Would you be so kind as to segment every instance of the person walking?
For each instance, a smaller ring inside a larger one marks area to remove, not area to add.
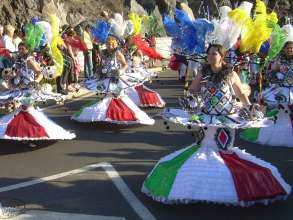
[[[17,52],[17,49],[14,44],[13,41],[15,29],[12,25],[6,25],[5,28],[5,35],[4,35],[2,40],[3,40],[4,47],[9,50],[9,51],[13,53],[13,52]]]
[[[83,39],[86,45],[88,50],[85,52],[84,53],[84,69],[85,77],[86,79],[90,79],[93,78],[94,74],[93,73],[93,56],[92,58],[93,50],[93,44],[91,34],[91,26],[89,25],[88,24],[85,28],[83,36]]]

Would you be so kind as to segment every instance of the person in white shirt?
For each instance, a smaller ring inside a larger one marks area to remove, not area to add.
[[[5,48],[9,50],[9,51],[13,53],[13,52],[17,52],[17,48],[15,46],[13,42],[14,33],[15,29],[12,25],[6,25],[5,28],[5,34],[2,39],[3,39],[3,43]]]
[[[13,42],[16,48],[18,48],[18,46],[22,41],[22,37],[21,32],[17,29],[16,31],[15,29],[13,40]]]

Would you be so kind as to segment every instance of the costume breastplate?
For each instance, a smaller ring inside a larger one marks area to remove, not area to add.
[[[107,55],[103,61],[102,60],[103,64],[102,62],[103,67],[102,70],[103,74],[108,74],[115,70],[119,70],[120,69],[120,65],[116,57],[116,52],[112,54],[107,54]]]
[[[34,74],[33,70],[29,69],[27,64],[28,58],[19,58],[16,63],[16,67],[20,72],[21,78],[22,78],[24,83],[26,84],[30,82],[33,82],[34,80]]]
[[[284,58],[280,58],[280,64],[281,62],[280,71],[276,73],[274,73],[274,75],[271,81],[272,84],[278,84],[281,86],[292,87],[293,85],[293,60],[288,60]]]
[[[217,83],[213,80],[213,73],[209,72],[209,73],[205,75],[202,82],[203,84],[201,88],[201,93],[204,104],[203,109],[202,109],[204,113],[214,115],[228,115],[233,113],[235,100],[234,97],[232,90],[231,85],[229,85],[228,79],[224,80],[224,78],[221,82]]]

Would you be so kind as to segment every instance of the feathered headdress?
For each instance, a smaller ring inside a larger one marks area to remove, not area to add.
[[[284,31],[286,38],[285,40],[286,42],[291,41],[293,42],[293,28],[292,24],[287,24],[282,27],[282,28]]]
[[[133,32],[132,41],[139,50],[145,55],[149,57],[149,58],[162,60],[163,59],[162,55],[157,52],[154,48],[150,46],[149,42],[142,38],[140,33],[142,28],[142,24],[143,18],[137,14],[133,12],[132,11],[129,15],[129,17],[133,27]]]
[[[193,54],[200,54],[205,52],[205,46],[207,34],[213,32],[214,28],[213,24],[209,21],[205,19],[199,19],[191,20],[185,12],[176,8],[174,18],[175,16],[176,21],[170,18],[169,16],[165,15],[163,19],[163,23],[167,33],[173,38],[173,45],[175,44],[176,49],[180,49],[182,53],[190,55]]]
[[[229,11],[229,16],[241,29],[241,36],[240,51],[243,52],[254,53],[258,53],[263,43],[270,38],[273,29],[272,25],[268,25],[268,22],[275,25],[278,21],[277,14],[273,12],[269,14],[267,12],[266,5],[261,0],[256,0],[255,14],[253,19],[243,8],[238,8],[230,12]]]
[[[103,20],[97,20],[94,26],[93,26],[91,31],[93,36],[96,40],[97,41],[102,43],[106,43],[108,37],[110,33],[110,31],[111,25],[107,22]]]

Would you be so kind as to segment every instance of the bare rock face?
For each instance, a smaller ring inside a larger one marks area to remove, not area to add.
[[[46,18],[49,14],[56,13],[63,23],[75,24],[84,19],[95,19],[99,16],[101,12],[105,10],[111,12],[118,12],[122,13],[124,9],[123,0],[11,0],[0,0],[0,24],[4,25],[9,23],[16,26],[19,26],[30,19],[35,16]]]
[[[145,13],[151,13],[157,8],[161,14],[170,12],[181,2],[188,2],[188,4],[194,12],[195,17],[204,15],[203,6],[209,9],[210,13],[217,15],[217,7],[224,5],[228,5],[234,7],[243,1],[239,0],[159,0],[0,0],[0,24],[4,25],[8,23],[19,26],[34,16],[37,16],[45,18],[51,13],[56,13],[61,19],[62,23],[76,24],[85,19],[96,19],[100,15],[102,11],[107,11],[111,13],[119,12],[120,13],[125,13],[130,10]],[[293,17],[293,0],[264,0],[270,9],[274,9],[279,15],[282,21],[286,17]],[[255,0],[247,0],[251,2],[255,2]]]
[[[229,6],[233,8],[237,7],[244,0],[188,0],[154,0],[159,7],[160,10],[162,14],[162,12],[166,12],[171,9],[175,7],[176,4],[183,2],[187,2],[189,6],[193,9],[194,14],[197,15],[201,14],[203,9],[201,8],[207,8],[209,9],[211,14],[215,13],[216,15],[217,13],[217,8],[221,6],[225,5]],[[275,10],[278,14],[280,18],[284,16],[287,16],[292,17],[293,15],[293,1],[291,0],[277,0],[279,1],[271,0],[263,0],[267,5],[270,10]],[[249,2],[255,3],[255,0],[245,0]],[[143,2],[143,0],[139,1],[137,2]]]

